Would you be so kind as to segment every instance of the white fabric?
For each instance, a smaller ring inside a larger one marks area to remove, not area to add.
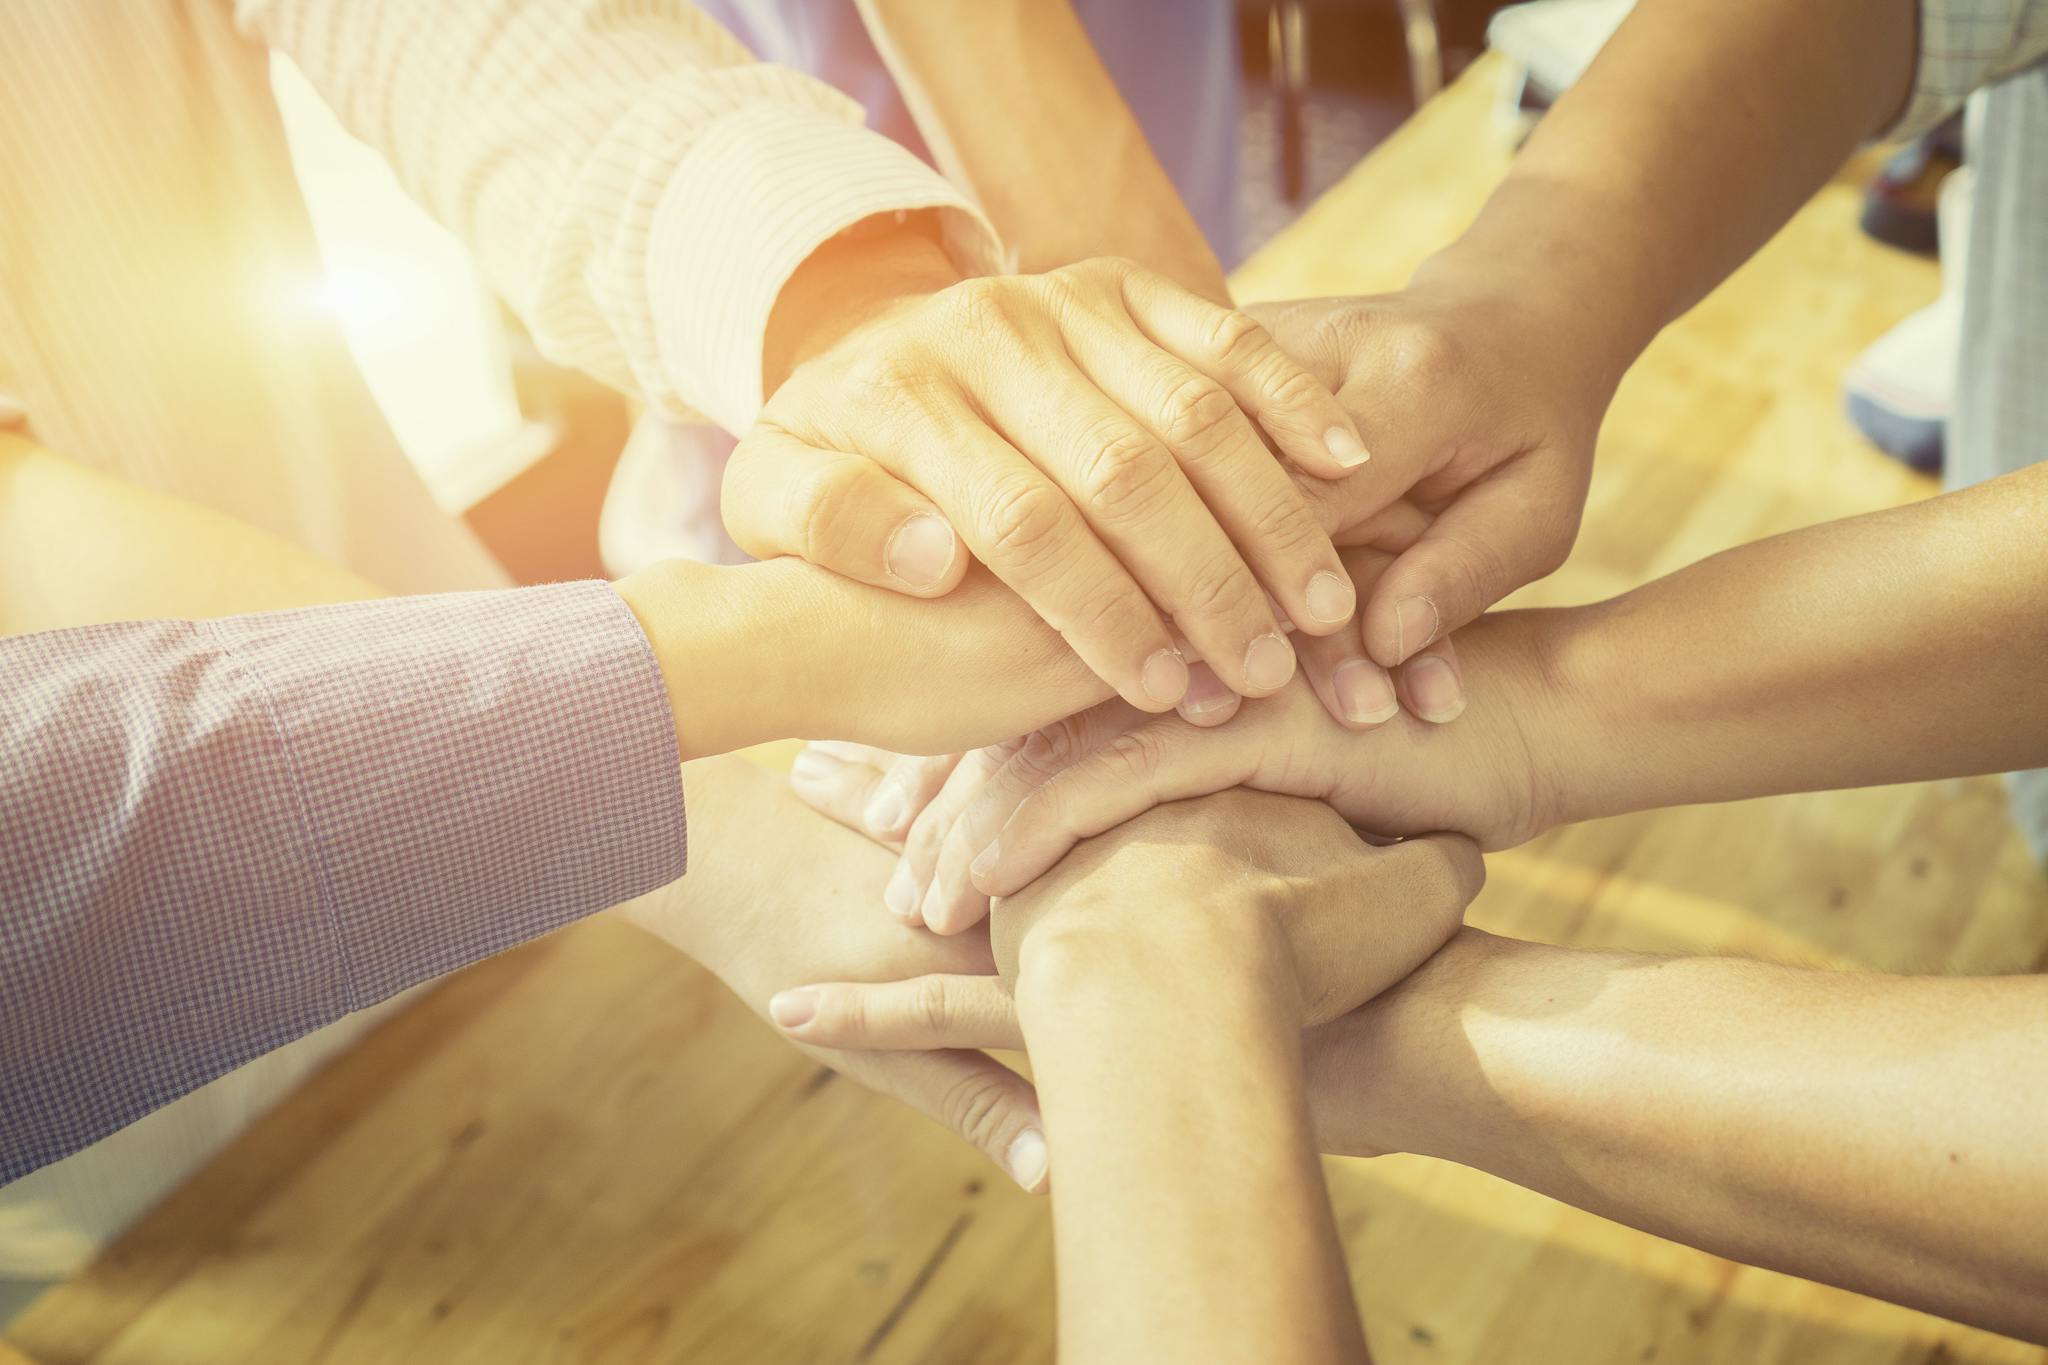
[[[350,130],[386,156],[408,190],[476,251],[486,275],[527,324],[544,354],[647,397],[665,417],[703,416],[736,433],[750,426],[762,402],[760,355],[769,312],[788,275],[823,241],[875,214],[938,208],[952,255],[971,274],[1000,269],[1001,251],[988,221],[960,191],[905,149],[865,127],[859,105],[830,87],[788,69],[759,63],[695,6],[674,0],[604,3],[588,0],[239,0],[240,21],[290,56]]]

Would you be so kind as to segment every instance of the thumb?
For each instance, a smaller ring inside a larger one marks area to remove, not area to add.
[[[723,517],[734,542],[757,559],[791,555],[851,579],[917,596],[940,596],[958,586],[970,559],[949,522],[930,501],[865,456],[817,448],[778,428],[762,424],[742,438],[726,467],[721,498]]]
[[[1464,489],[1380,576],[1360,616],[1367,653],[1383,667],[1393,668],[1477,617],[1512,591],[1553,571],[1565,560],[1577,527],[1577,512],[1559,512],[1542,467],[1525,458],[1506,465]]]
[[[937,1051],[894,1053],[834,1053],[805,1048],[823,1062],[878,1093],[903,1101],[974,1145],[1027,1192],[1038,1193],[1047,1188],[1048,1153],[1034,1087],[1026,1079],[983,1053],[968,1051]]]

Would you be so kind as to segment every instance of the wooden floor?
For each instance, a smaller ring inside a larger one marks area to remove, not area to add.
[[[948,1135],[802,1061],[697,969],[601,919],[462,974],[392,1021],[232,1148],[76,1282],[49,1293],[13,1325],[8,1340],[42,1365],[364,1362],[1023,1362],[1051,1357],[1050,1232],[1043,1204],[1016,1193]],[[2006,822],[1999,784],[1978,780],[1659,813],[1574,827],[1497,858],[1472,919],[1490,929],[1573,944],[1749,954],[1803,962],[1976,973],[2048,969],[2048,888]],[[1367,1327],[1382,1362],[1725,1362],[1729,1365],[1821,1365],[1833,1362],[2048,1362],[2048,1352],[1670,1245],[1453,1166],[1394,1157],[1328,1165]],[[1933,267],[1876,247],[1855,233],[1856,180],[1846,177],[1819,197],[1757,261],[1657,344],[1624,386],[1606,434],[1580,548],[1566,569],[1526,598],[1555,603],[1606,594],[1730,544],[1933,491],[1865,447],[1840,417],[1838,376],[1862,345],[1935,292]],[[1470,216],[1506,162],[1485,131],[1493,70],[1484,63],[1240,273],[1247,297],[1387,290]]]

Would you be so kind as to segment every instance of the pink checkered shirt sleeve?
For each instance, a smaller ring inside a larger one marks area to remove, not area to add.
[[[1913,88],[1907,108],[1886,135],[1903,141],[1921,135],[1959,108],[1970,93],[2048,59],[2048,0],[1922,0],[1919,12],[1919,46]]]
[[[0,1184],[74,1151],[241,1063],[356,1009],[673,880],[685,870],[685,828],[677,749],[664,685],[638,621],[605,583],[353,603],[208,621],[136,622],[0,639],[0,1168]]]

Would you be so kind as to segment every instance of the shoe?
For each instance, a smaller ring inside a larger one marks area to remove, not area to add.
[[[1935,302],[1904,319],[1865,350],[1844,376],[1845,408],[1850,419],[1881,451],[1926,474],[1941,471],[1946,422],[1953,405],[1961,337],[1963,284],[1967,265],[1968,225],[1972,178],[1965,168],[1948,178],[1940,193],[1938,215],[1948,248],[1943,254],[1943,290]]]
[[[1937,255],[1939,242],[1938,203],[1941,186],[1962,161],[1960,114],[1947,120],[1892,156],[1867,191],[1860,220],[1863,231],[1878,241],[1918,254]]]

